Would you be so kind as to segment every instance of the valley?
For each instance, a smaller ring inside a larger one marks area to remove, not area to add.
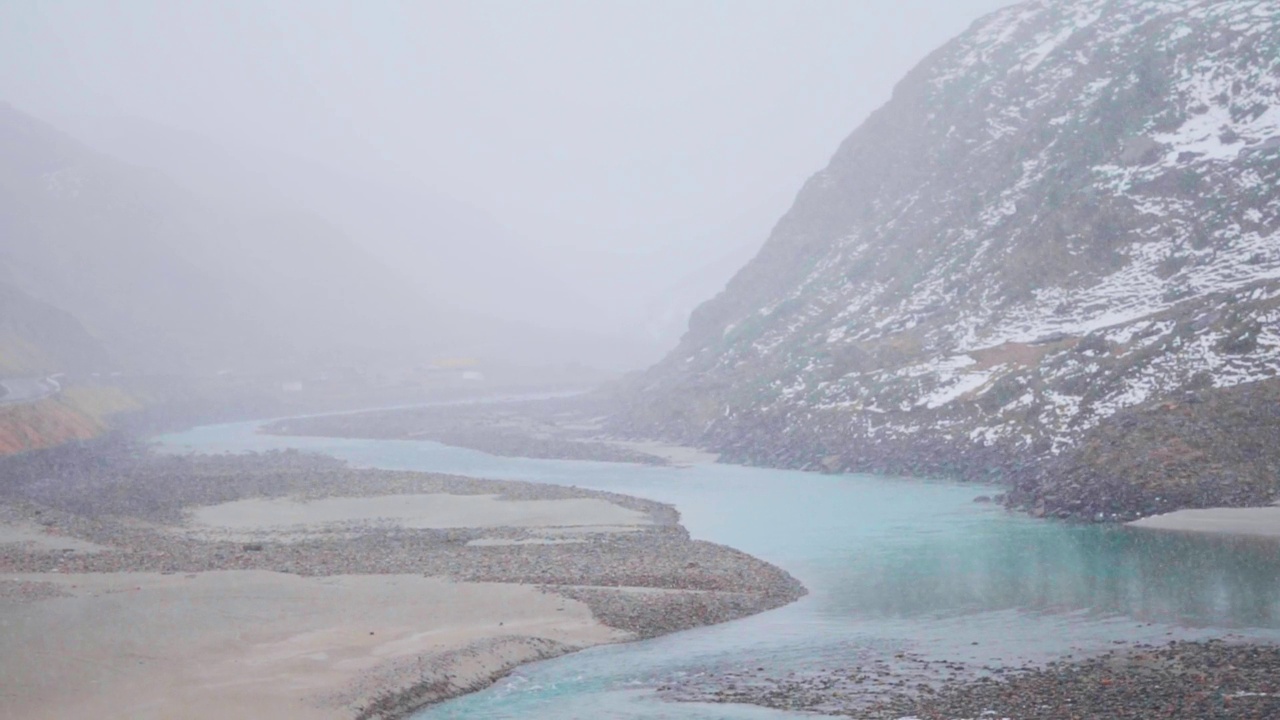
[[[20,3],[0,5],[0,716],[17,720],[280,718],[287,720],[805,720],[1280,718],[1280,5],[1274,0],[897,0],[707,3],[139,3],[114,6]]]

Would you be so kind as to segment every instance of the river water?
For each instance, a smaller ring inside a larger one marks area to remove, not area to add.
[[[430,442],[281,437],[258,434],[253,422],[201,427],[159,439],[173,451],[224,452],[293,448],[327,453],[357,465],[564,484],[619,492],[675,504],[693,537],[726,544],[782,566],[806,584],[811,595],[789,606],[741,620],[641,642],[597,648],[521,668],[489,689],[424,710],[418,719],[771,718],[808,717],[752,707],[671,702],[656,690],[665,683],[697,683],[704,673],[748,668],[779,677],[894,658],[903,653],[980,668],[1098,652],[1120,641],[1165,642],[1172,639],[1239,636],[1280,641],[1280,550],[1271,542],[1170,534],[1108,526],[1082,526],[1020,517],[972,499],[998,490],[973,485],[852,475],[836,476],[711,464],[680,468],[496,457]]]

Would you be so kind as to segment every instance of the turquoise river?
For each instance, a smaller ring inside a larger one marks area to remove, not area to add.
[[[595,648],[519,669],[489,689],[424,710],[420,719],[769,718],[806,717],[752,707],[675,702],[663,698],[656,688],[714,671],[763,668],[775,676],[799,675],[907,653],[982,667],[1096,652],[1122,641],[1164,642],[1176,638],[1240,636],[1280,640],[1280,551],[1266,542],[1137,531],[1121,527],[1073,525],[1018,516],[972,499],[996,490],[970,485],[856,475],[833,476],[712,464],[681,468],[495,457],[429,442],[277,437],[257,433],[258,422],[205,426],[159,439],[169,450],[213,453],[290,448],[328,453],[355,465],[573,485],[619,492],[675,504],[692,536],[732,546],[779,565],[803,581],[811,594],[789,606],[741,620],[641,642]]]

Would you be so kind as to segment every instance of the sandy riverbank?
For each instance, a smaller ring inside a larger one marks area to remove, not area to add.
[[[690,539],[670,506],[618,495],[555,486],[348,468],[335,460],[291,453],[196,458],[146,455],[128,447],[99,449],[92,464],[67,453],[7,460],[0,503],[0,717],[15,718],[394,718],[425,704],[483,687],[518,664],[597,644],[646,637],[759,612],[799,597],[804,588],[779,569],[722,546]]]
[[[672,465],[679,466],[685,466],[714,463],[718,461],[719,454],[686,446],[676,445],[654,440],[640,440],[632,441],[601,438],[598,441],[608,445],[660,458]]]
[[[598,623],[585,604],[516,584],[464,583],[412,575],[304,577],[265,571],[218,571],[188,574],[133,573],[11,575],[0,581],[48,582],[65,594],[32,602],[3,604],[4,624],[0,669],[6,691],[0,698],[0,715],[6,718],[189,719],[255,718],[300,719],[350,719],[382,698],[417,684],[445,684],[443,695],[484,681],[515,664],[594,644],[628,639],[629,634]],[[438,662],[406,679],[402,664],[469,651],[465,662]]]
[[[1131,527],[1160,530],[1275,538],[1280,538],[1280,505],[1267,507],[1190,509],[1146,517],[1127,523]]]

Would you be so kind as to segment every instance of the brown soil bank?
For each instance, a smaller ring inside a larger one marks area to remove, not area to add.
[[[51,448],[69,442],[94,438],[108,430],[106,418],[113,414],[137,409],[139,405],[130,396],[115,388],[99,386],[95,387],[72,387],[55,396],[30,403],[0,406],[0,456],[34,450]]]
[[[49,398],[28,404],[0,407],[0,455],[4,455],[52,447],[69,441],[90,439],[104,431],[105,427],[101,421],[69,406],[58,399]]]

